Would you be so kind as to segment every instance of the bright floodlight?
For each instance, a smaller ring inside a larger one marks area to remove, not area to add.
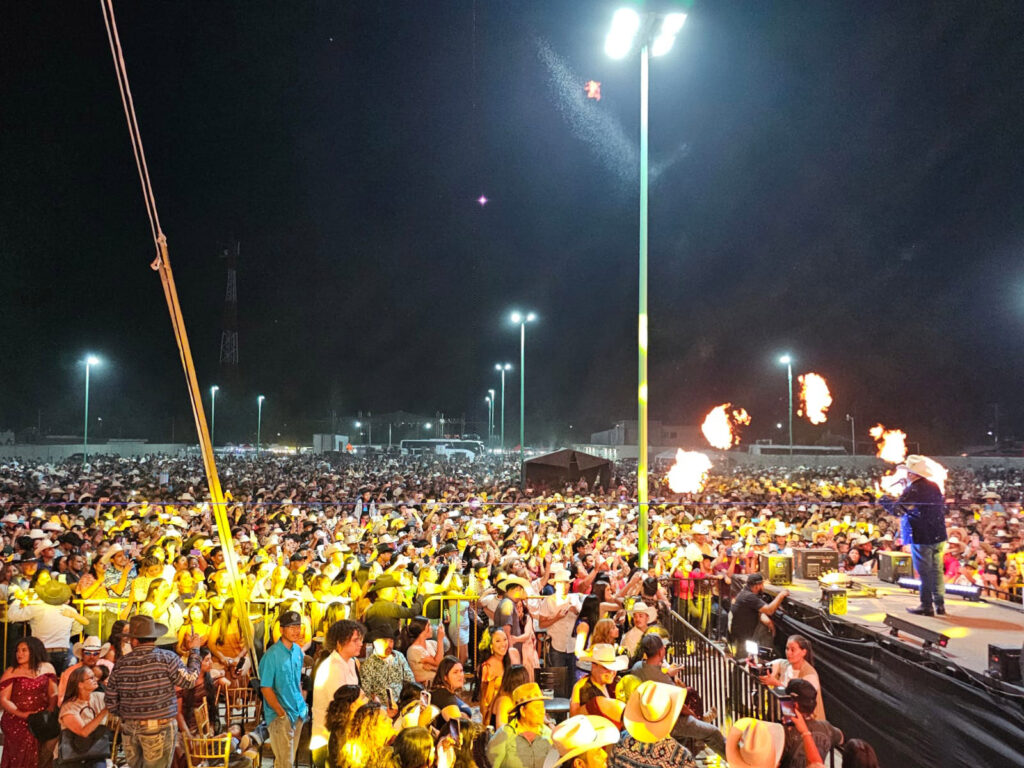
[[[634,36],[639,29],[640,21],[638,13],[630,8],[623,8],[616,11],[613,16],[611,29],[606,38],[605,52],[609,57],[619,59],[627,55],[632,46]]]
[[[515,311],[511,315],[511,321],[514,323],[518,323],[522,322],[522,316],[519,312]]]
[[[212,386],[211,387],[211,393],[215,393],[219,391],[219,386],[215,385],[214,385]]]
[[[651,55],[655,57],[659,57],[668,53],[671,49],[675,39],[675,35],[668,35],[663,33],[657,36],[654,40],[651,47]]]
[[[792,357],[788,354],[779,357],[779,363],[785,365],[789,365],[792,361]]]
[[[484,398],[486,403],[490,403],[491,401],[491,400],[490,396],[485,396],[485,398]]]
[[[261,403],[265,400],[265,396],[261,395],[259,395],[258,398],[258,402]]]
[[[359,428],[361,428],[362,424],[360,421],[356,421],[355,423],[354,421],[354,427],[358,429]]]
[[[502,364],[497,362],[494,367],[498,372],[503,370],[507,371],[512,369],[512,365],[509,363]]]
[[[85,363],[90,366],[100,365],[101,361],[99,358],[93,355],[88,355],[85,360]]]
[[[430,423],[425,423],[424,426],[424,428],[428,430],[432,428],[432,424]]]
[[[526,321],[528,322],[532,322],[536,319],[536,315],[532,312],[530,312],[526,317]]]
[[[680,31],[684,24],[687,17],[686,13],[671,13],[666,15],[663,21],[661,32],[664,35],[675,35]]]

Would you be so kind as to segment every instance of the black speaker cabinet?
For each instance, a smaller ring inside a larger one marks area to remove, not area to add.
[[[993,677],[1008,683],[1020,683],[1022,679],[1022,665],[1021,661],[1022,649],[1016,646],[993,644],[988,644],[989,674]]]
[[[879,564],[878,569],[878,579],[895,584],[901,577],[913,578],[914,573],[910,553],[883,551],[878,553]]]
[[[825,573],[838,571],[838,552],[831,549],[826,548],[822,549],[794,549],[794,565],[796,578],[803,579],[815,580]]]
[[[759,554],[759,570],[764,579],[774,585],[791,585],[793,576],[793,557],[789,555],[765,554]]]

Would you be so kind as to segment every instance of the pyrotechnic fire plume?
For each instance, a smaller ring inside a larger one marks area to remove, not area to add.
[[[876,443],[878,449],[877,456],[885,461],[896,464],[904,461],[907,455],[906,442],[907,434],[900,430],[886,430],[881,423],[870,429],[869,433]]]
[[[705,484],[712,465],[710,459],[704,454],[697,452],[689,452],[678,448],[675,461],[668,473],[667,478],[669,486],[674,493],[698,493],[703,490]]]
[[[711,446],[722,450],[726,450],[740,443],[738,427],[750,424],[751,419],[745,410],[741,408],[730,411],[731,403],[725,403],[711,410],[707,415],[702,425],[702,431]]]
[[[825,379],[818,374],[811,372],[798,377],[801,386],[800,395],[800,406],[797,415],[804,416],[813,424],[821,424],[827,421],[827,412],[833,401],[829,388]]]

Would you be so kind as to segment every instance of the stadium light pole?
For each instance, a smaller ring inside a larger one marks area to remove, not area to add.
[[[489,428],[488,451],[493,447],[493,440],[495,432],[495,418],[497,401],[495,389],[492,388],[487,390],[489,394]]]
[[[216,396],[220,386],[215,385],[210,387],[211,397],[211,420],[210,435],[211,447],[215,445],[214,437],[215,435],[215,410]]]
[[[648,272],[648,73],[650,56],[661,56],[671,51],[676,35],[686,21],[686,13],[646,13],[643,17],[632,8],[620,8],[613,15],[611,28],[605,40],[605,54],[614,59],[624,58],[633,48],[635,39],[640,39],[640,176],[639,245],[638,358],[638,464],[637,487],[639,519],[638,552],[642,569],[648,567],[648,356],[648,298],[647,294]]]
[[[779,363],[787,367],[788,393],[789,431],[789,455],[793,456],[793,396],[792,373],[792,364],[793,360],[790,354],[785,354],[779,358]]]
[[[850,414],[846,414],[846,419],[851,425],[851,455],[856,457],[856,440],[855,421],[854,416]]]
[[[484,397],[487,408],[487,445],[490,446],[491,442],[492,432],[493,410],[493,404],[489,395]]]
[[[266,396],[260,395],[257,397],[258,403],[258,418],[257,431],[256,454],[258,459],[260,453],[261,433],[262,410],[262,406]]]
[[[505,442],[504,430],[505,426],[505,372],[512,369],[511,363],[495,363],[495,370],[499,371],[501,375],[501,389],[500,412],[500,445],[503,457],[504,456]]]
[[[101,364],[100,358],[93,355],[87,355],[84,361],[85,367],[84,409],[83,451],[83,468],[87,464],[88,448],[89,401],[90,377],[90,370],[92,366]]]
[[[510,315],[512,323],[520,325],[521,346],[520,363],[520,433],[519,437],[520,447],[520,486],[525,488],[525,474],[524,470],[525,462],[525,384],[525,331],[526,323],[536,321],[536,315],[532,312],[524,314],[516,311]]]

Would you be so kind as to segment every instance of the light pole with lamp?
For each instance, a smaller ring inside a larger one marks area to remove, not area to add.
[[[101,364],[100,358],[93,355],[89,355],[84,359],[85,367],[84,420],[83,443],[83,468],[87,463],[88,447],[89,401],[90,377],[90,370],[92,366]]]
[[[649,55],[660,56],[669,52],[686,19],[686,13],[671,13],[665,14],[647,13],[642,17],[632,8],[621,8],[613,15],[611,29],[606,37],[605,50],[610,57],[616,59],[624,58],[633,47],[634,39],[640,37],[640,158],[639,264],[638,343],[638,465],[637,484],[639,519],[638,551],[642,568],[647,568],[648,562],[648,313],[647,302],[648,264],[648,81]]]
[[[856,440],[855,421],[854,416],[850,414],[846,414],[845,418],[851,425],[851,455],[856,457]]]
[[[520,372],[520,433],[519,437],[520,449],[520,486],[525,488],[525,474],[524,470],[525,462],[525,384],[525,329],[526,323],[536,321],[536,315],[532,312],[525,314],[516,311],[511,314],[511,322],[520,325],[521,337]]]
[[[779,363],[787,366],[788,394],[789,432],[789,455],[793,456],[793,396],[792,373],[792,357],[788,353],[779,358]]]
[[[505,442],[504,432],[505,422],[505,372],[512,369],[512,365],[509,363],[502,364],[498,363],[495,366],[495,370],[499,371],[501,375],[500,427],[500,445],[503,457],[504,456]]]
[[[215,445],[215,410],[216,396],[220,386],[215,385],[210,387],[211,397],[211,418],[210,437],[211,447]]]
[[[488,420],[487,427],[487,439],[488,451],[491,445],[493,427],[492,429],[493,415],[493,405],[490,396],[485,396],[485,402],[487,406],[487,416]]]
[[[493,388],[487,390],[489,394],[490,413],[489,426],[488,453],[493,446],[493,442],[495,433],[495,420],[497,401],[496,392]]]
[[[258,459],[260,453],[261,433],[262,410],[262,406],[266,396],[260,395],[258,397],[258,423],[257,430],[256,453]]]

